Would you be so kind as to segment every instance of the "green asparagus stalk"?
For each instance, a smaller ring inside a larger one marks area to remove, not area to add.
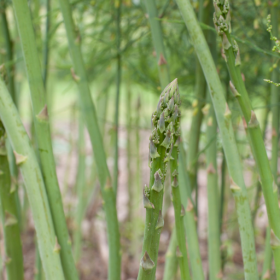
[[[153,131],[150,137],[149,152],[150,150],[150,179],[149,186],[146,186],[143,193],[143,198],[144,206],[146,209],[146,219],[144,237],[144,242],[142,250],[142,257],[137,280],[154,280],[156,271],[160,235],[163,225],[162,209],[163,197],[163,187],[166,174],[166,162],[170,160],[172,149],[172,143],[174,146],[174,137],[178,137],[179,132],[178,125],[175,125],[179,116],[179,97],[177,79],[176,79],[166,87],[161,94],[157,109],[152,116],[152,121]]]
[[[241,73],[240,66],[241,65],[240,52],[236,42],[231,38],[229,24],[230,26],[229,11],[230,7],[228,1],[225,1],[224,6],[216,2],[215,5],[215,11],[214,22],[217,28],[219,35],[223,36],[223,47],[227,60],[227,64],[231,79],[231,87],[234,95],[238,101],[244,118],[244,122],[252,151],[258,168],[264,196],[266,204],[270,226],[275,240],[272,240],[272,248],[274,256],[277,277],[280,279],[280,226],[279,222],[280,214],[277,195],[278,189],[273,176],[267,155],[259,124],[255,113],[252,108],[251,102],[248,95]]]
[[[272,121],[272,151],[271,162],[270,160],[272,174],[276,183],[277,181],[278,158],[278,154],[279,148],[278,149],[279,136],[279,111],[278,107],[279,99],[279,89],[275,85],[271,84],[271,97],[270,101],[271,105]],[[272,254],[270,246],[270,230],[271,229],[267,228],[266,235],[265,250],[265,254],[262,273],[262,278],[270,271],[271,267],[271,262]],[[271,18],[272,34],[278,39],[278,14],[279,10],[276,3],[276,6],[271,7]],[[276,69],[272,69],[271,80],[275,83],[279,82],[278,74]],[[274,58],[274,63],[278,62]],[[278,188],[279,190],[279,185]]]
[[[160,21],[157,20],[158,16],[158,13],[155,0],[145,0],[145,3],[148,14],[148,18],[151,26],[151,30],[153,43],[154,48],[155,48],[159,74],[160,84],[162,89],[170,79],[169,77],[169,73],[166,56],[164,50],[163,35]]]
[[[242,174],[242,168],[235,139],[232,125],[230,117],[230,111],[225,101],[225,99],[222,86],[220,81],[209,49],[200,27],[195,16],[193,9],[189,0],[176,0],[176,1],[188,30],[194,47],[201,64],[208,86],[211,96],[218,124],[227,161],[228,169],[232,180],[231,189],[235,198],[241,241],[244,266],[245,279],[257,279],[258,275],[256,257],[253,229],[250,210],[245,183]]]
[[[119,131],[119,101],[120,97],[121,75],[121,51],[120,47],[121,41],[121,12],[122,2],[121,0],[117,0],[115,1],[116,11],[116,36],[117,58],[116,80],[116,92],[115,113],[115,146],[114,167],[113,182],[113,186],[115,193],[117,193],[118,185],[118,178],[119,170],[118,165],[119,155],[118,151]]]
[[[196,195],[196,205],[197,207],[198,196],[197,175],[198,161],[197,163],[199,145],[200,133],[201,124],[203,119],[203,114],[201,110],[205,104],[206,90],[206,81],[201,67],[198,58],[196,58],[195,83],[195,99],[193,103],[193,113],[189,135],[189,141],[187,157],[187,166],[189,174],[190,181],[192,189],[195,189]],[[204,0],[199,0],[199,8],[198,17],[200,22],[208,23],[210,12],[210,3],[207,3],[207,6],[204,5]],[[204,31],[204,32],[206,36],[206,31]]]
[[[204,276],[201,257],[199,247],[199,243],[197,229],[195,211],[194,206],[191,195],[191,186],[190,179],[186,170],[186,162],[184,154],[184,151],[182,143],[180,145],[180,154],[179,158],[180,162],[179,167],[179,183],[181,196],[184,203],[183,205],[186,210],[184,220],[188,247],[188,251],[190,258],[190,262],[192,274],[193,279],[200,280],[205,280]]]
[[[83,219],[84,209],[84,194],[86,182],[86,171],[85,173],[86,168],[85,155],[86,157],[85,150],[85,142],[84,129],[84,125],[80,111],[79,122],[79,126],[78,149],[79,156],[78,163],[78,167],[76,184],[76,188],[78,196],[78,204],[76,208],[75,219],[75,224],[74,239],[73,237],[74,243],[74,256],[76,263],[80,261],[81,247],[81,237],[82,233],[81,224]]]
[[[43,179],[40,168],[38,164],[34,150],[30,147],[30,141],[20,119],[19,115],[11,97],[2,79],[0,79],[0,116],[1,118],[13,148],[16,158],[16,162],[19,166],[23,177],[30,205],[37,235],[40,253],[47,280],[55,279],[60,280],[65,280],[59,254],[60,246],[55,235],[52,219],[47,197]]]
[[[179,264],[180,268],[181,278],[183,280],[191,279],[189,269],[188,262],[188,258],[186,245],[185,234],[184,222],[185,210],[184,206],[181,203],[180,189],[178,185],[178,170],[179,172],[178,165],[178,143],[177,146],[171,147],[171,149],[173,148],[171,155],[170,164],[170,171],[172,178],[172,189],[173,201],[175,217],[175,223],[176,231],[179,253]],[[176,144],[177,138],[175,135],[174,140]],[[178,119],[178,129],[180,122]],[[176,121],[175,126],[176,128]]]
[[[60,8],[62,13],[67,35],[70,54],[71,56],[74,68],[73,72],[73,76],[77,83],[80,94],[80,99],[85,123],[88,130],[94,154],[101,191],[104,202],[104,207],[106,214],[106,219],[108,232],[109,254],[109,273],[108,280],[119,280],[121,272],[121,260],[119,227],[118,222],[116,206],[116,195],[113,189],[106,160],[106,156],[96,114],[95,107],[92,100],[86,72],[80,47],[79,35],[77,29],[74,24],[71,11],[71,7],[68,0],[59,0]]]
[[[24,57],[26,69],[30,87],[33,110],[33,117],[39,154],[42,166],[42,170],[53,220],[56,234],[61,248],[60,254],[64,272],[66,278],[70,280],[74,280],[78,279],[78,275],[76,269],[74,260],[71,249],[71,242],[69,242],[69,236],[62,203],[61,195],[58,183],[55,167],[55,162],[52,149],[51,139],[44,86],[41,72],[40,61],[37,50],[35,37],[28,5],[27,0],[13,0],[13,5],[14,9]]]
[[[221,265],[220,242],[220,231],[219,208],[219,197],[218,182],[217,159],[217,123],[213,106],[211,106],[211,99],[209,91],[207,95],[208,97],[209,103],[205,106],[203,111],[206,115],[207,121],[206,120],[207,126],[206,134],[207,140],[210,144],[206,151],[207,175],[207,187],[208,209],[208,249],[209,271],[209,280],[217,280],[221,278]],[[208,41],[212,55],[215,62],[217,57],[216,44],[216,36],[208,34]],[[211,4],[210,12],[213,13],[213,7]],[[211,25],[213,26],[213,22]],[[208,107],[210,104],[210,108]]]
[[[23,265],[23,259],[21,242],[20,233],[20,227],[18,219],[17,207],[16,202],[16,189],[12,189],[10,173],[5,143],[5,130],[3,126],[2,122],[0,122],[0,188],[0,198],[2,225],[4,235],[5,245],[5,263],[8,280],[24,280]]]

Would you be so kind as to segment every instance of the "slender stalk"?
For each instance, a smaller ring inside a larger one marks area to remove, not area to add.
[[[36,243],[36,252],[35,261],[35,265],[34,280],[43,280],[43,271],[42,264],[40,256],[40,254],[37,242]]]
[[[145,0],[145,3],[151,28],[152,37],[153,43],[153,45],[155,49],[158,66],[159,75],[161,88],[163,89],[164,87],[170,79],[167,61],[164,49],[163,36],[160,20],[157,20],[158,16],[158,12],[156,6],[155,0]]]
[[[0,191],[0,199],[2,224],[4,236],[5,244],[5,262],[7,275],[9,280],[24,280],[23,259],[21,242],[20,233],[20,225],[18,219],[17,207],[16,202],[16,189],[12,189],[11,179],[5,143],[5,130],[2,123],[0,123]]]
[[[279,280],[280,278],[280,222],[279,224],[280,213],[277,195],[278,189],[272,174],[263,139],[259,124],[251,104],[241,73],[240,67],[241,61],[240,56],[240,52],[236,43],[231,37],[226,23],[225,28],[220,25],[224,23],[226,17],[229,12],[229,3],[223,8],[223,16],[217,21],[218,14],[221,12],[221,6],[215,5],[216,15],[214,18],[214,22],[223,38],[223,46],[226,56],[228,69],[232,80],[231,87],[234,94],[239,103],[244,119],[245,127],[249,141],[259,173],[263,192],[267,208],[269,223],[275,240],[272,240],[272,248],[274,256],[276,273]]]
[[[199,247],[199,242],[197,230],[196,221],[195,211],[192,200],[191,193],[190,189],[191,189],[190,179],[186,170],[186,162],[184,154],[184,151],[182,143],[180,145],[180,151],[179,162],[180,160],[179,169],[179,183],[181,196],[183,201],[184,201],[183,205],[186,210],[184,220],[189,254],[192,274],[193,279],[200,280],[205,280],[204,276],[201,257]]]
[[[106,156],[100,131],[98,125],[98,119],[97,119],[95,107],[92,100],[82,55],[79,42],[79,35],[73,21],[70,4],[69,4],[68,0],[60,0],[59,2],[65,25],[68,41],[69,49],[74,68],[74,78],[76,79],[80,95],[80,99],[85,123],[88,130],[94,154],[101,191],[104,202],[104,207],[106,214],[106,218],[108,234],[109,252],[109,272],[108,279],[113,280],[119,280],[120,278],[121,261],[120,250],[120,240],[119,229],[116,206],[116,195],[113,189],[108,168],[106,161]]]
[[[24,181],[31,209],[38,240],[39,248],[42,261],[47,280],[55,279],[60,280],[65,280],[59,255],[59,246],[56,239],[49,206],[43,179],[40,168],[38,164],[34,150],[30,147],[30,141],[20,119],[19,115],[8,91],[2,79],[0,79],[0,116],[4,125],[15,154],[16,156],[16,161],[20,168]]]
[[[113,186],[115,193],[117,193],[118,185],[118,172],[119,174],[118,161],[119,158],[118,153],[118,146],[119,124],[119,100],[120,96],[121,76],[121,51],[120,47],[121,41],[121,10],[122,2],[121,0],[117,0],[116,2],[115,0],[116,10],[116,24],[117,28],[116,33],[116,38],[117,56],[116,87],[116,93],[115,114],[115,150],[114,165]]]
[[[74,243],[74,256],[76,263],[79,262],[80,258],[81,250],[81,238],[82,232],[81,225],[83,217],[84,211],[84,191],[86,183],[86,176],[85,172],[86,168],[85,155],[86,157],[85,150],[85,145],[84,126],[81,114],[80,113],[79,122],[79,127],[78,148],[78,152],[79,156],[78,163],[78,167],[76,183],[77,184],[76,188],[78,196],[78,204],[76,208],[75,219],[75,224],[74,239],[73,237]]]
[[[211,143],[206,151],[207,173],[207,187],[208,209],[208,248],[209,270],[209,280],[217,280],[221,278],[221,264],[220,241],[220,234],[219,205],[218,175],[217,164],[217,123],[214,109],[211,103],[211,97],[208,91],[208,99],[211,105],[210,109],[204,111],[207,115],[207,129],[206,133],[207,141]],[[216,48],[216,36],[210,35],[209,33],[208,40],[211,52],[215,62],[216,62],[217,53]],[[213,6],[211,6],[210,10],[212,15],[213,11]],[[203,107],[206,109],[207,107]]]
[[[21,42],[31,94],[33,110],[33,117],[39,154],[42,166],[42,170],[53,220],[56,234],[61,248],[60,254],[65,277],[70,280],[74,280],[78,279],[78,275],[76,269],[71,249],[71,244],[69,241],[69,236],[62,203],[61,195],[56,174],[54,156],[53,156],[51,139],[45,94],[45,91],[41,71],[40,62],[36,46],[36,43],[31,18],[27,0],[13,0],[13,4],[19,33],[20,34]]]
[[[271,101],[270,99],[272,118],[272,147],[271,160],[270,162],[271,166],[271,170],[274,180],[277,184],[278,174],[277,176],[278,169],[279,135],[279,110],[278,106],[279,100],[279,89],[275,85],[271,84]],[[263,276],[271,269],[271,264],[272,254],[270,246],[270,232],[269,227],[266,232],[265,253],[263,268]],[[272,6],[271,9],[271,18],[272,32],[275,37],[278,38],[278,13],[279,11],[278,6]],[[273,68],[271,76],[271,80],[275,83],[279,83],[278,72]],[[278,278],[280,278],[280,270],[276,269]],[[272,62],[277,63],[276,58]],[[279,191],[279,185],[278,188]]]
[[[195,189],[196,195],[196,207],[197,207],[198,197],[197,175],[198,161],[198,154],[201,124],[203,119],[203,114],[201,110],[205,104],[206,90],[206,81],[201,67],[198,58],[196,58],[195,83],[195,99],[193,103],[193,113],[189,135],[189,141],[187,157],[187,167],[189,174],[190,181],[192,189]],[[199,0],[199,10],[198,17],[200,22],[208,23],[209,19],[210,9],[209,11],[210,6],[211,6],[209,2],[205,8],[204,5],[204,0]],[[196,212],[198,214],[197,208]]]
[[[189,270],[187,250],[186,246],[185,233],[184,223],[185,209],[181,202],[180,189],[178,186],[178,156],[179,150],[178,152],[178,147],[174,146],[171,155],[174,158],[170,160],[170,171],[172,178],[172,189],[173,201],[175,217],[175,223],[177,239],[179,252],[179,263],[181,275],[181,279],[184,280],[191,279]],[[173,140],[176,142],[176,138]],[[178,125],[180,124],[178,120]]]
[[[142,254],[138,276],[137,280],[154,280],[156,271],[158,254],[159,242],[160,235],[164,222],[162,214],[163,193],[163,189],[166,172],[166,164],[165,162],[169,160],[171,155],[171,144],[173,141],[173,137],[178,133],[177,128],[172,123],[178,116],[178,106],[179,96],[177,82],[177,78],[167,86],[161,94],[157,109],[152,116],[152,124],[154,129],[150,138],[150,168],[150,182],[148,188],[146,185],[143,195],[144,206],[146,209],[146,216],[143,247]]]
[[[245,183],[242,174],[242,167],[239,156],[237,147],[234,136],[234,133],[230,117],[230,112],[226,103],[222,86],[217,73],[215,65],[206,41],[194,13],[193,8],[189,0],[176,0],[184,21],[188,29],[194,47],[201,64],[208,86],[211,96],[218,124],[227,161],[228,168],[232,181],[231,189],[234,195],[237,211],[241,241],[244,266],[245,279],[258,279],[256,256],[253,229],[250,210]]]

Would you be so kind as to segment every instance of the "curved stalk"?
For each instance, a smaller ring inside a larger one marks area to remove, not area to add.
[[[0,116],[4,125],[10,141],[14,150],[16,157],[16,161],[20,168],[24,181],[32,213],[39,244],[40,253],[47,280],[53,280],[51,279],[61,280],[65,280],[63,273],[59,253],[59,246],[56,239],[52,220],[44,183],[40,168],[38,164],[34,150],[30,147],[30,141],[20,119],[19,115],[7,89],[1,78],[0,80]]]
[[[8,280],[24,280],[23,260],[22,249],[20,234],[20,226],[17,213],[16,196],[16,189],[12,189],[12,185],[8,160],[6,151],[5,142],[5,130],[2,123],[0,121],[0,190],[0,198],[2,227],[4,235],[5,247],[5,263]]]
[[[226,103],[221,83],[213,60],[208,46],[194,13],[193,8],[189,0],[176,0],[176,1],[188,30],[193,44],[201,64],[208,86],[211,96],[218,124],[227,161],[228,168],[232,181],[231,189],[235,199],[241,240],[245,279],[257,279],[258,275],[254,237],[252,222],[246,187],[244,181],[242,174],[242,167],[239,156],[236,142],[235,141],[234,133],[230,117],[230,112]]]
[[[146,209],[146,216],[144,238],[144,242],[142,252],[142,256],[137,280],[154,280],[156,271],[159,245],[159,240],[164,221],[162,215],[163,191],[164,182],[166,174],[166,162],[171,158],[171,146],[173,142],[173,137],[178,135],[177,127],[173,125],[175,119],[179,117],[178,111],[179,99],[179,94],[178,90],[177,79],[176,79],[168,85],[161,94],[157,109],[152,116],[152,124],[154,128],[150,140],[150,175],[149,187],[146,186],[143,194],[144,206]]]
[[[94,154],[100,185],[102,195],[104,202],[104,207],[106,214],[106,219],[108,231],[109,255],[109,272],[108,279],[113,280],[119,280],[121,273],[121,263],[120,240],[119,228],[117,215],[116,202],[116,195],[113,189],[106,160],[106,156],[96,114],[96,110],[92,100],[86,72],[80,47],[79,35],[72,18],[71,7],[68,0],[59,0],[61,10],[66,30],[70,54],[71,56],[74,68],[73,77],[76,80],[80,95],[80,99],[84,120],[89,133],[90,138]]]
[[[53,220],[56,234],[61,248],[60,254],[65,277],[70,280],[77,280],[78,276],[73,257],[71,247],[71,243],[69,240],[68,230],[64,214],[61,196],[56,173],[54,156],[53,156],[51,139],[44,86],[41,72],[40,61],[37,50],[35,37],[28,5],[27,0],[13,0],[13,5],[16,17],[17,25],[21,40],[21,44],[23,52],[30,89],[33,109],[33,117],[39,154],[42,166],[42,170]]]

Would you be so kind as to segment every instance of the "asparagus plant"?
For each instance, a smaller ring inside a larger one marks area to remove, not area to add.
[[[183,207],[186,209],[185,214],[184,221],[186,232],[187,241],[188,247],[188,251],[190,258],[190,262],[193,279],[200,280],[205,280],[204,276],[201,257],[199,247],[199,243],[197,229],[196,220],[195,209],[191,194],[191,182],[187,172],[186,162],[184,154],[184,151],[182,143],[180,145],[180,153],[179,176],[179,181],[180,191],[183,203]]]
[[[208,46],[204,36],[196,18],[193,9],[189,0],[176,0],[176,1],[188,30],[194,47],[201,64],[208,86],[215,111],[216,117],[218,124],[227,161],[228,168],[231,178],[231,189],[235,199],[241,240],[245,279],[257,279],[258,275],[256,257],[253,229],[249,204],[248,200],[247,191],[242,174],[242,168],[234,135],[231,119],[231,113],[225,99],[222,86],[212,57]]]
[[[0,198],[2,227],[3,229],[5,245],[5,256],[4,260],[7,274],[7,280],[24,280],[23,259],[21,242],[20,233],[20,226],[18,218],[17,208],[16,201],[16,189],[12,187],[10,172],[5,142],[6,142],[6,134],[2,122],[0,122],[0,190]]]
[[[120,50],[121,42],[121,14],[122,2],[121,0],[117,0],[115,1],[116,13],[116,36],[117,58],[116,80],[116,93],[115,114],[115,147],[114,166],[113,183],[113,187],[115,192],[117,193],[118,185],[118,178],[119,170],[118,165],[119,155],[118,151],[119,131],[119,100],[120,96],[121,76],[121,48]]]
[[[57,240],[54,229],[50,210],[43,179],[40,168],[38,164],[34,150],[31,148],[29,139],[21,121],[17,110],[5,85],[2,79],[0,79],[0,116],[13,148],[17,164],[20,168],[24,181],[31,209],[37,236],[40,252],[45,274],[47,280],[55,279],[60,280],[65,280],[60,259],[60,246]]]
[[[211,98],[208,90],[207,98],[209,103],[205,106],[203,111],[205,114],[207,127],[206,132],[207,142],[210,143],[206,151],[207,177],[207,188],[208,210],[208,249],[209,271],[209,280],[217,280],[222,277],[221,266],[220,241],[220,231],[219,208],[220,207],[219,202],[218,176],[217,163],[217,123],[215,115],[214,109],[211,103]],[[215,62],[217,57],[216,44],[216,36],[208,33],[208,41],[212,55]],[[213,13],[213,6],[211,5],[210,11]],[[213,26],[213,21],[211,25]]]
[[[108,232],[109,254],[109,274],[108,279],[113,280],[119,280],[121,272],[120,238],[119,229],[116,206],[116,194],[112,186],[110,175],[106,160],[106,156],[96,114],[96,110],[92,100],[86,72],[80,47],[79,33],[74,23],[71,11],[71,7],[68,0],[59,0],[60,8],[62,13],[67,35],[69,49],[74,68],[72,72],[80,93],[80,100],[84,119],[90,138],[94,154],[101,191],[104,202],[104,207],[106,214],[106,219]]]
[[[280,226],[279,222],[280,214],[277,195],[278,189],[273,176],[267,155],[258,120],[254,111],[253,110],[241,73],[240,66],[241,64],[240,51],[236,42],[232,38],[230,32],[230,23],[229,12],[230,8],[228,0],[223,2],[215,2],[214,5],[215,9],[214,22],[218,31],[218,34],[223,37],[223,49],[225,53],[229,72],[231,77],[231,88],[235,97],[238,101],[244,118],[244,124],[259,173],[264,196],[266,204],[271,231],[274,240],[271,241],[271,244],[274,256],[276,273],[278,278],[280,279]]]
[[[180,111],[178,108],[179,104],[177,105],[177,110],[175,106],[175,114],[178,110],[177,116],[174,121],[174,125],[175,133],[173,137],[173,140],[175,144],[171,144],[170,152],[171,156],[169,159],[170,169],[170,173],[172,177],[171,181],[173,200],[175,219],[176,234],[177,238],[179,259],[179,263],[181,275],[181,279],[184,280],[191,279],[189,270],[187,250],[186,246],[185,233],[184,223],[185,209],[181,201],[180,190],[178,181],[178,170],[179,172],[178,163],[178,156],[179,150],[178,148],[180,124]]]
[[[157,110],[152,114],[152,125],[153,129],[149,145],[150,167],[150,179],[149,186],[145,186],[143,193],[143,202],[146,209],[146,217],[142,255],[138,276],[138,280],[149,279],[153,280],[155,276],[158,256],[159,240],[164,221],[162,215],[163,189],[166,173],[166,162],[171,159],[172,147],[175,145],[174,138],[179,136],[179,127],[177,124],[179,116],[179,105],[180,99],[178,90],[177,79],[175,79],[161,93],[159,102],[157,106]]]

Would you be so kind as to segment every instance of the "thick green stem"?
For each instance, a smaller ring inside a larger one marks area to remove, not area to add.
[[[65,277],[70,280],[77,280],[78,276],[71,250],[71,242],[69,242],[69,236],[62,203],[61,195],[56,174],[54,155],[53,155],[47,108],[44,85],[41,73],[40,61],[37,50],[34,32],[27,0],[13,0],[13,4],[24,57],[26,69],[30,87],[33,110],[33,117],[39,154],[42,166],[42,171],[44,179],[53,220],[56,234],[61,248],[60,254]]]
[[[161,94],[157,109],[152,116],[152,121],[154,129],[150,138],[150,157],[151,161],[150,178],[149,187],[146,186],[143,194],[144,206],[146,209],[146,216],[144,236],[144,242],[142,252],[142,257],[137,280],[154,280],[156,271],[160,235],[163,225],[163,221],[162,210],[164,182],[166,173],[166,162],[171,158],[171,145],[173,142],[173,136],[178,137],[178,125],[175,125],[175,121],[179,116],[179,95],[177,82],[177,78],[167,86]]]
[[[30,147],[30,141],[20,119],[19,115],[7,89],[3,81],[0,78],[0,116],[4,125],[16,156],[16,160],[21,170],[25,185],[32,213],[39,244],[40,253],[47,280],[53,280],[51,279],[61,280],[65,280],[63,273],[59,253],[59,249],[55,234],[49,206],[43,179],[40,168],[38,164],[34,150]]]
[[[181,202],[180,189],[178,186],[178,156],[179,150],[178,152],[178,147],[174,146],[171,156],[174,158],[170,161],[170,171],[172,179],[172,189],[173,201],[175,217],[175,223],[177,239],[179,250],[179,263],[181,275],[181,280],[191,279],[189,270],[187,250],[186,246],[185,233],[184,223],[185,209]]]
[[[246,187],[244,182],[242,166],[240,160],[236,142],[235,141],[234,133],[230,117],[230,112],[226,103],[221,83],[212,57],[208,46],[194,13],[193,9],[189,0],[176,0],[185,23],[188,29],[190,36],[203,70],[205,77],[207,81],[213,104],[222,140],[223,147],[225,152],[229,172],[232,179],[232,184],[231,188],[233,192],[236,204],[237,210],[243,257],[245,278],[246,280],[257,279],[258,275],[256,257],[254,237],[252,222]]]
[[[158,66],[159,75],[161,88],[163,89],[168,82],[170,81],[169,72],[168,68],[167,61],[164,49],[163,36],[161,25],[161,21],[157,20],[158,16],[158,12],[156,6],[155,0],[145,0],[145,3],[151,28],[152,37],[153,41],[153,45],[155,49]]]
[[[106,160],[106,156],[96,114],[96,110],[92,100],[86,72],[80,47],[79,38],[79,34],[74,24],[71,11],[71,7],[68,0],[59,0],[60,6],[63,17],[67,35],[70,54],[73,62],[74,70],[73,76],[77,82],[80,95],[80,100],[86,126],[88,130],[94,154],[100,185],[102,195],[104,202],[104,207],[106,214],[106,218],[108,234],[109,252],[109,274],[108,279],[113,280],[119,280],[121,272],[121,264],[120,239],[116,205],[116,195],[113,189],[107,164]]]
[[[8,160],[6,151],[5,140],[5,131],[2,123],[0,123],[0,191],[0,196],[1,214],[5,245],[5,263],[8,280],[24,280],[23,259],[21,242],[20,233],[20,226],[18,218],[17,208],[16,201],[16,189],[12,189],[12,184],[11,180]]]

